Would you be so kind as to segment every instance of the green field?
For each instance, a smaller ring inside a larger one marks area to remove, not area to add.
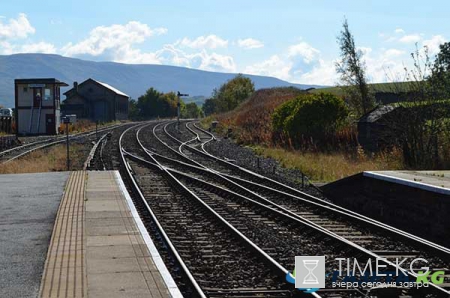
[[[411,90],[414,83],[410,82],[397,82],[393,83],[380,83],[368,84],[374,93],[386,93],[390,92],[394,93],[403,92],[407,92]],[[314,93],[318,93],[323,92],[330,93],[334,94],[338,96],[343,96],[344,94],[342,87],[328,87],[322,88],[314,89],[308,92]]]

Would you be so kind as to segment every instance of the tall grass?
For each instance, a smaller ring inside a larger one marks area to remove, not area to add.
[[[369,157],[363,153],[362,149],[356,150],[356,154],[348,154],[342,151],[332,152],[327,153],[318,151],[314,152],[308,151],[303,151],[289,150],[282,148],[255,147],[256,153],[262,156],[276,159],[285,167],[298,169],[307,176],[314,182],[329,182],[349,176],[363,171],[374,170],[399,170],[404,169],[401,152],[398,150],[393,150],[389,152],[380,153]]]
[[[66,171],[66,145],[57,145],[47,149],[35,151],[24,157],[5,164],[0,164],[0,174],[31,173],[41,172]],[[85,145],[75,143],[70,145],[71,170],[83,170],[83,164],[87,156]]]

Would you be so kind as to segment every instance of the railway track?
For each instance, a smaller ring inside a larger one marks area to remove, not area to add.
[[[273,184],[278,188],[273,188],[226,174],[222,174],[221,180],[226,180],[225,187],[221,192],[227,191],[231,188],[245,194],[245,196],[259,200],[271,207],[275,206],[284,212],[290,213],[294,217],[325,231],[342,240],[351,245],[356,244],[360,250],[364,251],[373,257],[391,258],[395,257],[424,258],[431,259],[436,268],[445,270],[448,279],[450,273],[448,269],[449,250],[427,241],[364,217],[324,201],[316,198],[312,200],[296,197],[292,193],[305,195],[305,194],[279,184],[273,180]],[[204,171],[204,175],[208,177],[207,181],[195,181],[210,188],[214,186],[211,182],[210,176],[220,172],[217,168],[212,171]],[[193,167],[183,163],[184,171],[190,167],[191,173],[184,178],[193,180],[200,170],[200,166],[193,169]],[[211,141],[206,131],[202,137],[197,134],[194,139]],[[183,146],[189,146],[190,140],[186,138],[178,141],[180,145],[179,149]],[[406,244],[399,247],[397,237],[401,238]],[[196,134],[192,126],[187,125],[188,130]],[[389,240],[383,234],[392,234]],[[198,160],[197,164],[209,168]],[[270,199],[277,200],[279,204],[275,204]],[[288,189],[289,192],[283,192],[279,189]],[[184,173],[175,170],[179,176]],[[170,160],[172,166],[177,162]],[[379,233],[371,233],[372,229]],[[443,258],[435,258],[435,254]],[[448,291],[448,283],[444,289]],[[355,228],[355,222],[360,226]],[[172,149],[176,146],[172,143]],[[268,201],[263,200],[269,197]],[[203,146],[198,146],[204,150]],[[182,155],[183,150],[179,150]],[[298,204],[302,202],[304,206]],[[440,289],[436,289],[439,294]],[[247,187],[238,187],[243,185]],[[259,178],[258,174],[254,175]]]
[[[46,148],[66,142],[66,136],[60,136],[53,138],[49,138],[26,144],[19,146],[0,152],[0,164],[5,164],[20,158],[29,154],[32,152]],[[96,134],[96,130],[86,132],[74,134],[69,136],[69,140],[76,140],[81,138],[90,137]],[[106,127],[98,130],[98,133],[113,130],[121,125],[114,125],[112,126]]]
[[[292,297],[292,292],[283,281],[288,270],[275,261],[194,193],[187,188],[155,159],[148,155],[144,167],[142,162],[138,162],[130,154],[143,154],[146,150],[138,139],[140,128],[136,128],[136,139],[140,149],[130,141],[126,133],[122,136],[122,140],[128,139],[122,147],[124,165],[127,170],[128,177],[134,181],[138,191],[141,195],[141,201],[146,205],[148,214],[153,214],[151,221],[158,223],[160,235],[165,235],[166,246],[171,247],[171,255],[176,257],[178,265],[171,269],[178,272],[180,267],[184,269],[182,275],[190,277],[191,290],[189,296],[193,294],[200,297]]]
[[[432,269],[445,271],[446,279],[450,278],[450,251],[446,248],[355,213],[240,167],[227,160],[223,160],[208,153],[204,145],[215,140],[214,136],[191,122],[181,126],[179,133],[175,128],[173,121],[148,123],[121,129],[118,148],[122,165],[121,170],[128,183],[139,211],[155,240],[174,278],[186,296],[209,297],[289,297],[303,294],[288,287],[283,277],[293,269],[294,255],[325,255],[331,260],[336,257],[378,258],[385,259],[386,270],[400,269],[414,279],[415,273],[407,269],[411,258],[425,258]],[[385,289],[322,289],[312,295],[318,297],[383,297],[387,294],[395,296],[415,296],[446,297],[450,295],[450,284],[445,283],[439,286],[432,284],[426,289],[401,288]],[[400,267],[391,260],[396,257],[409,259]],[[332,270],[332,264],[327,262],[327,270]],[[328,276],[327,285],[331,282]]]

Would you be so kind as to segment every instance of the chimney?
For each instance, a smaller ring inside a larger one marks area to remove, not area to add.
[[[75,92],[78,92],[78,83],[75,81],[73,84],[73,88]]]

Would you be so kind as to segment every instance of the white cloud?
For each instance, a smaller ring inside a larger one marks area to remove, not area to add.
[[[30,34],[35,34],[35,29],[29,22],[27,17],[25,13],[20,13],[17,19],[10,19],[8,23],[4,24],[0,18],[0,39],[9,39],[26,38]]]
[[[390,57],[392,58],[404,55],[405,53],[405,51],[400,50],[396,49],[392,49],[394,48],[386,50],[384,54],[386,57]]]
[[[69,56],[85,55],[98,56],[106,56],[105,58],[120,62],[136,61],[136,63],[152,63],[156,62],[151,55],[142,54],[140,50],[133,49],[132,45],[144,42],[147,38],[155,35],[159,35],[167,33],[167,28],[158,28],[152,29],[146,24],[134,21],[132,21],[124,25],[99,26],[90,31],[89,37],[82,41],[74,44],[70,43],[64,46],[61,50],[64,55]]]
[[[263,75],[275,77],[285,80],[291,80],[290,72],[293,64],[281,58],[277,55],[273,55],[268,59],[250,66],[248,66],[244,69],[244,73],[259,75]]]
[[[401,28],[397,28],[396,30],[395,28],[395,33],[399,34],[403,34],[406,32]]]
[[[406,35],[400,38],[399,41],[403,43],[414,43],[418,42],[423,38],[419,35],[417,34],[414,34],[410,35]]]
[[[338,80],[338,75],[335,70],[335,65],[336,61],[327,61],[320,59],[317,64],[312,70],[301,75],[295,82],[307,84],[328,85],[335,85]]]
[[[303,58],[306,63],[310,63],[312,61],[317,58],[320,53],[320,51],[314,48],[307,43],[305,42],[300,42],[299,44],[293,45],[288,48],[288,57],[291,58],[296,56],[300,56],[303,57]]]
[[[176,45],[180,45],[186,47],[197,49],[213,49],[227,47],[228,45],[228,40],[225,40],[213,34],[206,36],[200,36],[193,40],[190,39],[186,37],[176,42]]]
[[[260,41],[252,38],[248,38],[246,39],[239,39],[237,42],[238,46],[245,49],[253,49],[260,48],[264,47],[264,44]]]
[[[55,54],[57,51],[56,47],[52,44],[45,42],[37,42],[39,43],[30,44],[26,44],[21,47],[21,51],[19,52],[26,53],[40,53]]]
[[[235,63],[233,57],[226,55],[219,54],[215,52],[210,53],[204,49],[199,52],[189,53],[177,47],[177,44],[167,44],[160,50],[156,52],[156,56],[162,63],[205,70],[225,72],[235,72],[237,68]]]
[[[432,39],[425,40],[423,41],[423,45],[427,47],[430,55],[434,55],[440,52],[440,48],[439,46],[447,41],[446,38],[441,35],[436,35],[431,38]]]

